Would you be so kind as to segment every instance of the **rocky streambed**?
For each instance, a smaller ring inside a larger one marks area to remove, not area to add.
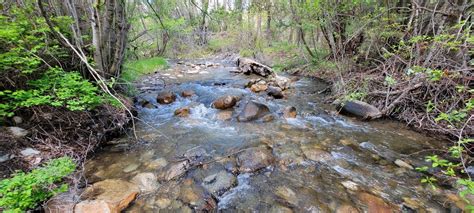
[[[192,61],[170,61],[170,68],[144,78],[137,84],[138,95],[136,101],[138,112],[137,134],[140,139],[138,143],[133,142],[133,135],[113,141],[86,163],[85,171],[90,185],[75,208],[79,213],[101,208],[111,208],[117,211],[142,212],[240,211],[249,212],[459,212],[464,205],[456,195],[456,191],[448,188],[433,188],[420,184],[421,175],[412,169],[424,164],[422,149],[440,149],[443,142],[416,133],[395,122],[383,121],[362,122],[356,119],[339,115],[333,111],[333,107],[325,105],[323,92],[327,86],[324,82],[314,79],[277,76],[273,79],[239,73],[234,60],[207,59]]]

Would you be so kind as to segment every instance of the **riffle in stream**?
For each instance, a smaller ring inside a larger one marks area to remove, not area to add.
[[[177,64],[171,60],[171,68],[143,78],[137,86],[139,93],[137,100],[139,110],[136,133],[141,140],[134,144],[132,135],[116,140],[95,155],[86,165],[86,175],[91,182],[109,179],[120,179],[130,181],[139,174],[152,174],[158,177],[158,184],[151,184],[126,211],[133,212],[181,212],[202,211],[287,212],[426,212],[458,212],[457,207],[448,197],[456,192],[441,188],[433,189],[420,183],[421,175],[411,168],[423,164],[424,149],[440,149],[443,142],[411,131],[399,123],[387,121],[364,122],[330,112],[332,108],[323,103],[324,95],[320,94],[327,86],[323,81],[306,78],[298,79],[286,93],[285,99],[271,99],[264,93],[254,93],[243,87],[248,80],[256,77],[232,73],[236,68],[233,61],[207,59]],[[249,99],[267,105],[274,117],[272,121],[237,122],[236,117]],[[231,110],[219,110],[210,106],[214,100],[225,95],[233,95],[241,97],[240,103]],[[156,100],[157,93],[167,90],[177,94],[177,100],[170,104],[159,104]],[[281,111],[288,106],[295,106],[298,114],[296,118],[284,118]],[[183,107],[189,107],[190,111],[187,117],[174,116],[174,112]],[[196,94],[190,97],[181,97],[181,92],[191,90]],[[146,107],[142,107],[145,100],[150,103]]]

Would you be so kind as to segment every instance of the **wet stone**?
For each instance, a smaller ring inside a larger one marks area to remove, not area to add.
[[[234,96],[232,96],[226,95],[228,96],[223,96],[217,99],[213,102],[213,106],[214,108],[223,110],[231,108],[235,106],[238,100],[238,97]]]
[[[218,120],[227,121],[232,119],[232,116],[233,112],[231,111],[221,111],[219,112],[218,112],[216,116]]]
[[[238,121],[244,122],[248,121],[252,121],[261,118],[271,112],[270,111],[269,108],[265,105],[261,103],[254,101],[249,101],[245,106],[241,113],[240,113],[238,117]]]
[[[187,98],[185,97],[190,97],[196,94],[195,93],[193,90],[186,90],[182,92],[181,95],[181,96]]]
[[[331,154],[323,150],[316,147],[303,145],[305,146],[301,146],[301,148],[305,156],[309,159],[316,162],[325,162],[331,160],[332,158]]]
[[[219,196],[236,184],[236,177],[230,173],[229,173],[225,171],[221,171],[217,173],[206,177],[203,180],[202,186],[215,196]]]
[[[237,160],[240,172],[254,172],[258,170],[266,167],[272,164],[274,161],[273,154],[272,156],[271,150],[268,149],[263,147],[252,147],[254,148],[249,148],[242,152],[238,155]]]
[[[285,204],[287,204],[290,206],[297,206],[298,204],[298,199],[295,192],[291,189],[285,186],[280,186],[276,188],[275,194],[279,200]]]
[[[169,181],[173,179],[176,179],[185,174],[190,165],[189,166],[189,162],[186,160],[183,161],[171,164],[162,169],[159,175],[158,179],[162,181]]]
[[[188,117],[190,113],[190,108],[188,107],[184,107],[180,108],[176,110],[175,109],[174,115],[178,117]]]
[[[287,107],[283,110],[283,117],[286,118],[296,118],[297,114],[297,111],[295,107],[291,106]]]
[[[87,200],[82,201],[75,206],[74,211],[78,213],[95,212],[119,212],[123,210],[135,199],[139,192],[139,188],[134,184],[121,180],[114,179],[110,179],[95,183],[90,187],[86,188],[82,196]]]
[[[131,164],[129,165],[123,169],[123,172],[128,173],[135,171],[139,166],[138,164]]]
[[[157,102],[161,104],[168,104],[172,103],[176,100],[176,96],[173,92],[167,91],[166,91],[159,93],[157,96]]]
[[[278,87],[270,86],[269,86],[267,90],[267,94],[272,97],[276,99],[280,99],[284,97],[282,89]]]
[[[131,182],[137,185],[140,190],[141,193],[150,193],[155,191],[158,189],[159,185],[157,181],[157,177],[152,173],[138,173],[131,181]]]
[[[198,212],[205,211],[211,211],[216,208],[217,208],[217,204],[216,202],[208,192],[201,186],[194,183],[191,179],[188,179],[184,181],[181,187],[180,194],[178,199],[187,204],[193,209]]]

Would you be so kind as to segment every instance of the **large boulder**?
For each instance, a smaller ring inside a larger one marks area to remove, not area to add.
[[[237,157],[237,162],[239,169],[240,172],[254,172],[258,170],[266,167],[270,165],[274,162],[274,158],[272,154],[271,150],[268,149],[264,147],[252,147],[254,148],[249,148],[240,153]]]
[[[95,183],[90,187],[86,188],[82,196],[85,200],[75,205],[74,212],[79,213],[107,212],[114,212],[118,213],[125,209],[137,196],[140,190],[137,185],[131,183],[126,181],[115,179],[110,179]]]
[[[237,61],[237,65],[240,71],[241,72],[248,75],[253,74],[255,74],[264,77],[274,76],[274,71],[269,67],[256,61],[252,59],[246,58],[239,58]]]
[[[338,108],[341,112],[366,119],[372,119],[379,118],[383,115],[382,114],[379,109],[378,109],[374,106],[364,102],[355,100],[353,101],[347,101],[342,104],[338,106]]]
[[[213,105],[214,108],[224,110],[224,109],[228,109],[234,107],[239,99],[239,98],[235,96],[225,95],[227,96],[223,96],[215,100],[212,105]]]
[[[161,104],[168,104],[172,103],[176,100],[176,96],[173,92],[169,91],[162,91],[164,92],[160,92],[157,96],[157,102]]]
[[[237,116],[238,121],[244,122],[251,121],[261,118],[266,115],[270,113],[270,112],[269,108],[265,105],[261,103],[254,101],[248,101],[241,113]]]

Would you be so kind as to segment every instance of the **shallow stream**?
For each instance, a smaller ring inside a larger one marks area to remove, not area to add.
[[[323,92],[327,86],[324,82],[304,77],[296,81],[289,90],[285,91],[286,99],[271,99],[264,93],[256,94],[243,87],[247,81],[256,76],[247,76],[231,72],[237,69],[232,61],[208,59],[178,63],[170,60],[170,68],[145,77],[137,85],[138,95],[136,103],[151,102],[147,107],[138,106],[137,134],[141,140],[134,144],[132,135],[114,141],[91,159],[86,166],[87,176],[90,182],[115,178],[130,180],[139,173],[150,172],[159,175],[171,166],[184,160],[190,161],[185,173],[171,180],[161,181],[156,192],[141,195],[126,211],[133,212],[186,212],[197,210],[215,209],[220,211],[271,212],[401,212],[458,212],[457,206],[449,200],[449,195],[455,193],[445,189],[433,189],[420,183],[421,175],[414,170],[394,163],[400,161],[414,166],[423,164],[423,158],[427,153],[420,150],[441,148],[444,142],[412,131],[397,122],[385,121],[366,122],[336,114],[332,107],[325,104]],[[253,172],[239,172],[237,159],[246,149],[258,147],[271,152],[271,160],[265,167]],[[275,119],[269,122],[258,121],[238,122],[235,118],[247,100],[255,100],[268,106]],[[235,95],[243,98],[232,111],[226,112],[210,107],[213,101],[222,95]],[[171,91],[177,94],[176,102],[166,105],[156,103],[156,94],[163,90]],[[297,118],[284,118],[281,111],[288,106],[294,106],[297,110]],[[191,108],[189,117],[179,117],[174,115],[175,110],[186,106]],[[187,98],[179,96],[184,90],[192,90],[196,94]]]

